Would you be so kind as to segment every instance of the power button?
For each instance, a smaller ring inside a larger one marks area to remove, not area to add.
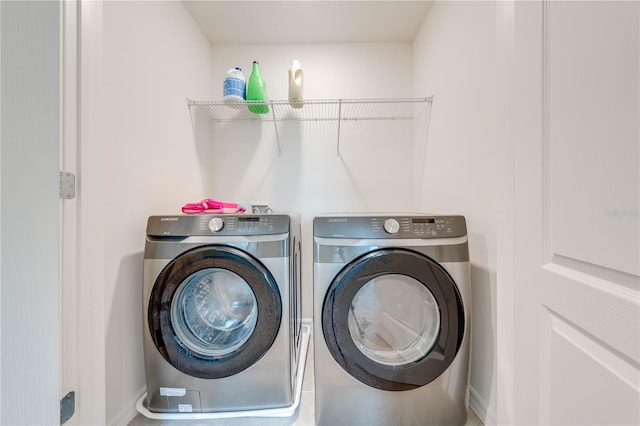
[[[213,232],[218,232],[222,230],[224,226],[224,222],[221,218],[217,217],[213,217],[209,222],[208,225],[209,229]]]
[[[387,233],[392,234],[396,234],[399,230],[400,226],[397,220],[391,218],[384,221],[384,228]]]

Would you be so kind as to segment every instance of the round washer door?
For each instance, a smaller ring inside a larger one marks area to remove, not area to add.
[[[394,391],[409,390],[428,384],[444,373],[455,358],[462,343],[465,322],[463,303],[456,284],[443,267],[429,257],[410,250],[399,248],[387,248],[372,251],[350,262],[336,275],[325,296],[322,312],[322,329],[329,351],[342,368],[359,381],[377,389]]]
[[[153,341],[164,359],[177,369],[190,376],[208,379],[223,378],[239,373],[257,362],[271,347],[279,330],[282,313],[281,297],[275,280],[267,268],[257,259],[244,251],[228,246],[211,245],[197,248],[186,252],[175,258],[165,267],[157,278],[150,296],[148,311],[148,321]]]

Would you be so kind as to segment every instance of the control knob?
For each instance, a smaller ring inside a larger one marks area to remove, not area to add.
[[[392,234],[396,234],[399,230],[400,226],[397,220],[392,218],[390,219],[385,220],[384,224],[384,228],[387,233]]]
[[[222,230],[224,226],[224,220],[218,217],[214,217],[209,221],[208,225],[209,229],[213,232],[218,232]]]

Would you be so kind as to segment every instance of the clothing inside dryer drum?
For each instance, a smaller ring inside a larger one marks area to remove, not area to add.
[[[257,301],[251,288],[243,278],[227,269],[209,268],[198,271],[186,278],[179,286],[171,306],[171,318],[176,334],[183,344],[196,353],[211,357],[220,357],[235,351],[247,341],[255,328],[258,314]]]
[[[396,274],[387,274],[369,281],[357,292],[351,304],[348,319],[349,332],[357,348],[369,358],[381,364],[393,366],[407,364],[421,359],[429,353],[437,339],[440,327],[440,316],[438,306],[432,294],[422,283],[408,276]]]

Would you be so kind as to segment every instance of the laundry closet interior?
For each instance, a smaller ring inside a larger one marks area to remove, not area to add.
[[[119,425],[135,416],[135,403],[145,388],[141,316],[141,279],[146,220],[151,215],[179,215],[181,206],[207,197],[248,205],[265,202],[276,212],[297,212],[302,218],[302,318],[309,324],[313,316],[312,221],[315,215],[334,212],[412,212],[465,215],[468,227],[472,291],[472,325],[470,405],[486,423],[492,422],[495,408],[495,204],[495,4],[491,2],[400,1],[364,2],[254,2],[106,1],[102,9],[102,127],[104,142],[104,205],[113,206],[104,217],[104,248],[106,356],[106,423]],[[191,102],[221,102],[224,76],[230,68],[241,67],[248,79],[253,61],[258,61],[269,99],[276,103],[287,99],[287,70],[294,59],[299,60],[304,71],[304,105],[300,119],[291,119],[285,108],[281,118],[268,114],[253,120],[222,120]],[[340,109],[340,119],[327,118],[322,108]],[[315,111],[312,101],[326,101]],[[397,112],[397,105],[409,110]]]

